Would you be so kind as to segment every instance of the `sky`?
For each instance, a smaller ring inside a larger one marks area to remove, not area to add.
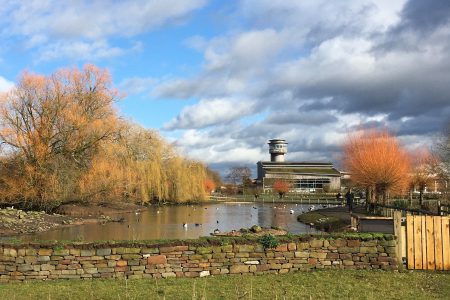
[[[61,68],[80,66],[91,63],[110,70],[116,87],[127,95],[116,104],[121,115],[147,128],[157,129],[163,137],[177,146],[181,154],[204,162],[223,173],[231,166],[248,166],[255,170],[256,161],[269,159],[267,141],[272,138],[285,138],[289,144],[286,159],[290,161],[331,161],[338,165],[341,146],[350,133],[362,128],[388,128],[409,149],[431,146],[450,120],[450,0],[363,0],[332,1],[308,0],[144,0],[128,1],[104,0],[75,0],[69,1],[47,0],[0,0],[0,91],[9,91],[24,70],[35,73],[50,74]]]

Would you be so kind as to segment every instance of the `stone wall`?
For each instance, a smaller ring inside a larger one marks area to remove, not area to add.
[[[197,277],[231,274],[241,274],[286,273],[301,270],[332,268],[337,269],[397,269],[397,262],[395,256],[395,239],[326,239],[312,238],[305,241],[299,240],[281,244],[273,249],[264,249],[261,244],[248,242],[244,244],[232,244],[219,246],[205,245],[199,247],[197,243],[178,245],[137,245],[130,246],[81,244],[51,246],[39,245],[0,245],[0,282],[28,280],[97,278],[138,278]]]

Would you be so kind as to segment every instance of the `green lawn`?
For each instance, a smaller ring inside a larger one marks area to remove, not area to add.
[[[85,281],[77,280],[0,284],[0,299],[153,299],[299,299],[446,299],[450,299],[450,273],[426,272],[343,271],[317,271],[279,275],[243,276],[225,276],[189,279],[185,278],[176,279],[120,280],[89,280]]]

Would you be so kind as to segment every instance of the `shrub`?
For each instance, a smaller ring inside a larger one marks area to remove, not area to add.
[[[263,245],[264,249],[274,248],[278,246],[279,245],[279,241],[278,238],[271,234],[266,234],[260,237],[258,241],[258,242]]]

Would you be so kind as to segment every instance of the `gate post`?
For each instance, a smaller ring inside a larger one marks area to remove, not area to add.
[[[397,242],[396,248],[396,252],[397,262],[400,270],[403,266],[403,261],[402,256],[403,250],[402,252],[405,242],[404,240],[403,242],[403,237],[401,227],[402,227],[401,220],[402,215],[401,211],[397,210],[394,210],[393,216],[394,230],[394,235],[396,236]]]

